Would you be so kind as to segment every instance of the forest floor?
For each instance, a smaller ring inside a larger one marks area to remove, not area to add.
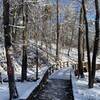
[[[29,82],[26,81],[22,83],[23,82],[16,82],[17,90],[18,90],[19,98],[15,100],[24,99],[22,98],[27,98],[30,94],[35,88],[36,87],[38,86],[41,80],[44,75],[44,74],[47,70],[48,69],[47,66],[40,69],[42,70],[39,72],[39,80],[35,81]],[[1,84],[0,82],[0,100],[9,100],[9,93],[8,82],[4,82]]]
[[[74,72],[73,74],[72,80],[73,86],[74,96],[75,100],[100,100],[100,81],[99,82],[95,82],[94,87],[90,89],[88,87],[88,73],[83,73],[85,74],[85,78],[81,78],[77,79],[74,75]],[[96,76],[95,77],[100,80],[100,74],[100,70],[96,70]]]

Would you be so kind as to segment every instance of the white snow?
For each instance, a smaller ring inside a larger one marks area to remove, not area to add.
[[[100,100],[100,83],[95,83],[93,88],[89,89],[88,86],[88,80],[87,73],[85,74],[85,78],[83,78],[77,79],[74,74],[72,70],[72,77],[73,91],[75,99],[76,100]],[[100,71],[95,72],[99,74],[97,75],[100,76]]]
[[[26,82],[20,83],[22,82],[16,82],[17,89],[19,94],[19,98],[15,100],[22,99],[26,99],[35,88],[36,87],[38,86],[42,79],[45,72],[47,71],[48,67],[47,66],[42,68],[40,73],[39,74],[39,80],[34,82]],[[0,100],[8,100],[9,98],[9,94],[8,83],[2,83],[4,84],[0,84]]]
[[[9,100],[9,91],[8,84],[4,83],[2,84],[0,84],[0,100]]]
[[[59,70],[58,70],[52,74],[49,78],[52,79],[66,79],[64,80],[69,79],[70,79],[70,72],[71,68],[70,67],[67,67],[63,68]]]
[[[46,72],[48,68],[46,67],[44,68],[43,68],[41,72],[43,72],[39,75],[40,77],[39,76],[40,79],[38,81],[34,82],[27,82],[23,84],[22,82],[21,86],[19,82],[17,85],[18,86],[19,86],[18,89],[19,95],[20,93],[19,99],[21,99],[26,100],[27,98],[30,94],[31,92],[32,94],[32,92],[40,83],[43,77],[45,72]],[[18,84],[19,84],[19,85],[18,85]]]

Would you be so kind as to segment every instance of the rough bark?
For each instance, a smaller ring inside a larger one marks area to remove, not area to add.
[[[58,4],[58,0],[57,1],[57,36],[56,40],[57,38],[56,43],[56,61],[60,60],[59,59],[59,13],[58,6],[59,8]]]
[[[83,68],[83,64],[82,60],[83,56],[83,40],[82,42],[83,38],[83,31],[82,27],[83,23],[83,9],[81,7],[80,11],[80,15],[79,28],[78,41],[78,65],[79,75],[82,79],[84,77]]]
[[[95,25],[95,34],[94,47],[92,61],[92,88],[94,83],[95,78],[96,64],[96,58],[99,46],[99,4],[98,0],[95,0],[95,6],[96,12]]]
[[[38,65],[39,67],[38,58],[38,47],[36,47],[36,80],[38,80]]]
[[[22,55],[22,76],[21,76],[21,79],[23,83],[24,80],[27,80],[27,23],[28,23],[28,12],[27,11],[28,8],[27,8],[27,4],[23,5],[23,26],[25,26],[25,29],[23,30],[23,55]],[[24,14],[24,11],[25,11],[25,14]],[[22,0],[23,3],[23,0]],[[24,3],[23,4],[24,4]]]
[[[83,0],[82,0],[82,4],[84,15],[85,28],[86,32],[86,44],[87,52],[88,66],[89,77],[89,81],[88,85],[90,89],[92,87],[91,80],[91,67],[90,54],[89,41],[89,37],[88,36],[89,32],[88,25],[87,16],[86,18],[87,14],[85,5],[85,1]]]
[[[7,62],[7,71],[8,79],[9,87],[9,91],[10,95],[9,100],[13,100],[11,99],[16,98],[18,97],[18,93],[16,87],[14,75],[14,69],[12,65],[10,54],[11,40],[10,34],[9,19],[9,0],[3,0],[3,17],[4,31],[5,45],[6,54]]]

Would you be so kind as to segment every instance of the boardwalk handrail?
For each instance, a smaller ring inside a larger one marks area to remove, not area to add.
[[[54,64],[50,66],[49,66],[45,73],[44,74],[40,82],[39,83],[33,90],[29,95],[27,98],[21,97],[20,96],[19,100],[33,100],[34,96],[39,90],[43,85],[44,84],[46,83],[49,76],[50,75],[54,72],[55,68],[54,69],[55,64]]]
[[[33,90],[29,95],[27,98],[22,98],[24,97],[19,98],[19,100],[33,100],[34,99],[34,95],[38,93],[37,92],[41,89],[39,88],[43,88],[41,87],[46,83],[49,76],[50,75],[53,73],[55,72],[53,71],[58,70],[56,68],[56,64],[53,64],[52,66],[51,64],[45,72],[42,78],[39,83]],[[71,77],[71,72],[70,74],[70,79]]]

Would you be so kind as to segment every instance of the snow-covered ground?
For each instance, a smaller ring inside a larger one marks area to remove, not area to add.
[[[100,100],[100,83],[96,83],[94,84],[94,88],[89,89],[88,86],[88,77],[86,76],[88,76],[86,72],[85,74],[85,78],[82,78],[78,79],[75,77],[73,71],[72,74],[72,81],[74,94],[75,100]],[[96,77],[100,79],[100,70],[99,70],[97,71],[96,72]]]
[[[16,82],[17,90],[18,90],[19,98],[25,98],[29,96],[29,95],[33,90],[36,86],[38,86],[45,72],[45,71],[50,67],[45,64],[43,62],[40,67],[38,69],[39,75],[39,79],[38,81],[30,82],[26,82],[22,83],[20,82]],[[0,45],[0,70],[2,77],[2,79],[7,79],[7,70],[5,50],[3,45]],[[12,59],[12,63],[14,67],[15,73],[15,79],[20,78],[21,76],[21,57],[20,53],[16,55],[18,55],[18,58],[15,58],[13,54],[11,57]],[[0,82],[0,100],[8,100],[9,98],[9,92],[8,83],[3,82],[2,85]],[[28,65],[27,74],[27,76],[33,79],[37,78],[36,77],[36,65],[33,64],[30,68],[30,65]],[[35,51],[35,47],[32,47],[32,44],[28,49],[28,57],[29,57],[33,59],[35,59],[33,58],[37,55],[32,51]],[[29,63],[29,58],[28,61]],[[40,59],[39,62],[40,64]],[[43,61],[43,58],[42,59]],[[33,63],[33,60],[32,61]]]
[[[22,82],[16,82],[17,89],[19,94],[19,98],[17,99],[26,99],[36,86],[38,86],[44,74],[47,70],[48,69],[47,66],[42,68],[40,73],[39,74],[39,80],[34,82],[26,82],[20,83]],[[2,83],[4,84],[0,84],[0,100],[8,100],[9,98],[9,94],[8,83]]]

